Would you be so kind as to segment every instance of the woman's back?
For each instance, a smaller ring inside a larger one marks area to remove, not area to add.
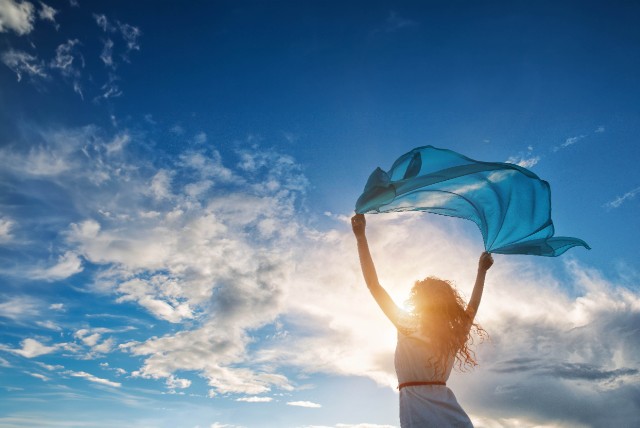
[[[437,381],[446,382],[452,369],[454,361],[454,355],[451,355],[447,360],[444,373],[440,370],[436,370],[434,364],[437,357],[430,339],[418,331],[410,332],[406,334],[399,331],[398,336],[395,355],[395,368],[399,384],[417,381]]]
[[[413,385],[400,388],[400,421],[403,428],[433,428],[459,427],[472,428],[473,426],[468,416],[461,407],[452,391],[446,385]],[[435,354],[430,340],[418,332],[406,334],[399,331],[395,355],[395,366],[399,384],[411,382],[430,382],[437,381],[446,382],[452,369],[454,361],[453,354],[448,358],[444,374],[435,369],[433,363],[428,362],[430,358],[434,361]]]

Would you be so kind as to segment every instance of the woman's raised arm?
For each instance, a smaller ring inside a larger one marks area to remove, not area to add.
[[[478,265],[478,271],[474,287],[471,298],[467,306],[466,311],[469,316],[471,321],[475,318],[481,299],[483,291],[485,280],[487,270],[493,265],[493,259],[491,254],[487,252],[483,252],[480,257]]]
[[[395,326],[398,327],[402,312],[400,308],[395,303],[384,288],[379,283],[375,267],[370,252],[365,232],[366,224],[365,216],[362,214],[355,214],[351,220],[352,228],[357,240],[358,251],[359,255],[362,272],[366,283],[372,295],[384,313]]]

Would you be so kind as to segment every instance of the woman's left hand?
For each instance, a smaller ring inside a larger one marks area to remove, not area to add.
[[[487,271],[492,266],[494,262],[493,258],[491,254],[487,252],[483,252],[480,257],[479,262],[479,268],[480,270]]]

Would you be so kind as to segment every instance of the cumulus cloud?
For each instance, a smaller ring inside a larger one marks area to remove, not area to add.
[[[83,269],[81,258],[75,252],[68,251],[59,256],[57,263],[47,268],[36,268],[29,271],[25,272],[31,279],[39,279],[49,281],[55,281],[64,279],[82,271]]]
[[[98,265],[120,267],[102,271],[97,279],[100,286],[114,293],[117,302],[134,302],[161,320],[177,323],[207,313],[200,328],[177,335],[128,346],[124,348],[135,355],[152,355],[137,374],[144,377],[167,378],[178,368],[176,356],[185,355],[185,370],[199,371],[206,375],[212,388],[220,392],[264,393],[274,387],[290,391],[292,387],[287,378],[264,367],[249,367],[252,361],[243,353],[251,340],[246,331],[272,321],[278,313],[283,297],[279,284],[290,269],[286,264],[290,250],[284,243],[293,238],[298,227],[291,219],[305,183],[297,165],[287,156],[268,151],[256,153],[243,152],[241,158],[251,173],[239,178],[223,165],[218,152],[188,153],[164,177],[176,176],[179,180],[173,185],[152,169],[124,164],[113,155],[125,149],[109,150],[115,139],[100,138],[95,129],[88,128],[71,132],[55,132],[46,135],[41,145],[31,149],[5,148],[6,173],[19,179],[50,179],[62,190],[73,187],[72,199],[77,198],[91,218],[69,225],[65,235],[68,249],[53,268],[41,269],[35,277],[63,277],[81,269],[83,259]],[[223,186],[217,191],[190,192],[190,186],[205,178],[211,180],[215,186]],[[97,335],[84,335],[80,338],[86,346],[98,346]],[[91,178],[82,186],[71,186],[81,175],[89,173]],[[148,199],[140,199],[150,180],[154,190]],[[211,359],[193,357],[196,346]],[[103,194],[118,194],[128,201],[123,203]],[[52,166],[40,161],[46,157],[56,159]],[[259,239],[266,247],[255,246],[255,239]],[[111,347],[113,343],[104,343],[103,351]],[[147,215],[152,209],[157,215]]]
[[[175,389],[183,389],[187,388],[191,385],[191,381],[187,379],[179,378],[173,376],[169,376],[167,379],[166,384],[168,388]]]
[[[55,20],[55,16],[58,12],[57,10],[49,6],[42,2],[40,2],[40,10],[38,11],[38,15],[41,20],[47,20],[53,23],[57,30],[59,27]]]
[[[106,147],[115,140],[94,129],[58,132],[71,140],[63,151],[50,134],[36,145],[42,152],[59,153],[64,167],[47,175],[14,170],[2,173],[10,180],[51,180],[62,190],[71,189],[68,199],[83,210],[62,226],[65,250],[77,255],[97,273],[85,289],[109,297],[115,303],[134,304],[160,321],[173,324],[171,330],[162,335],[126,341],[117,348],[142,362],[131,376],[159,380],[171,388],[187,387],[186,372],[204,377],[210,389],[209,395],[240,394],[238,398],[267,397],[277,391],[294,391],[306,374],[317,372],[370,378],[394,389],[396,381],[393,366],[394,330],[373,302],[361,278],[355,245],[347,216],[331,215],[325,229],[314,227],[302,205],[308,184],[301,167],[291,156],[255,146],[237,149],[234,161],[227,161],[216,150],[188,151],[170,160],[162,159],[162,169],[145,160],[126,156],[134,140],[111,152]],[[474,419],[498,426],[556,423],[577,426],[591,420],[629,421],[638,410],[632,394],[638,379],[640,341],[634,333],[640,317],[640,294],[569,258],[555,259],[565,270],[561,276],[545,270],[531,258],[499,256],[490,272],[479,318],[492,339],[476,348],[481,365],[474,372],[451,376],[450,385]],[[409,213],[369,216],[369,236],[380,279],[398,303],[404,300],[413,281],[431,274],[453,280],[467,297],[470,293],[482,244],[479,236],[469,236],[459,220]],[[115,349],[115,342],[105,343],[106,332],[88,328],[75,336],[81,346]],[[55,351],[55,346],[24,345],[8,352],[29,355]],[[9,148],[14,164],[30,165],[30,149]],[[270,325],[280,333],[266,336],[255,332]],[[76,135],[83,135],[84,144],[72,144]],[[79,176],[93,177],[73,186]],[[568,416],[561,408],[577,409]]]
[[[65,345],[63,344],[59,344],[51,346],[48,346],[36,340],[31,338],[26,338],[21,343],[21,348],[11,348],[4,345],[0,345],[0,349],[27,358],[32,358],[48,354],[55,352]]]
[[[33,24],[35,17],[35,9],[32,3],[25,1],[18,2],[14,0],[0,0],[0,32],[13,31],[19,35],[24,35],[30,33],[33,29]]]

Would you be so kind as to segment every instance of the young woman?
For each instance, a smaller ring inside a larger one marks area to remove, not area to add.
[[[482,296],[486,273],[493,263],[492,255],[485,252],[480,257],[477,276],[470,302],[466,305],[450,282],[432,277],[415,283],[409,297],[410,312],[405,312],[396,305],[383,287],[379,284],[377,274],[370,253],[365,232],[366,222],[364,215],[357,214],[351,218],[352,228],[357,240],[361,266],[365,281],[376,302],[399,331],[395,356],[395,367],[398,378],[400,394],[400,420],[402,428],[418,428],[473,427],[470,419],[458,403],[452,391],[445,384],[456,360],[460,369],[477,365],[470,347],[472,328],[481,336],[487,334],[473,321]]]

